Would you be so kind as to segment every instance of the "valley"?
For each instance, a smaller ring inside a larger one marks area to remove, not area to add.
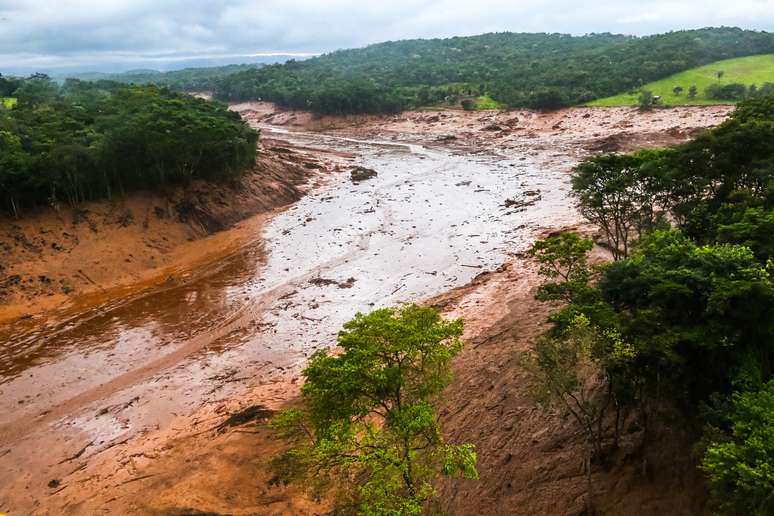
[[[145,283],[142,289],[114,290],[29,316],[16,307],[16,317],[0,326],[0,339],[5,341],[0,394],[0,455],[8,466],[0,475],[0,511],[12,514],[119,513],[195,514],[200,513],[258,514],[317,513],[327,504],[310,500],[293,487],[271,486],[267,462],[281,447],[264,424],[271,412],[295,402],[299,389],[299,373],[314,350],[334,345],[336,331],[357,312],[408,302],[425,302],[469,321],[465,337],[470,346],[459,359],[444,424],[458,438],[476,441],[483,459],[480,506],[487,506],[508,481],[488,449],[497,449],[498,431],[479,441],[475,424],[451,425],[455,417],[478,417],[503,383],[525,404],[524,387],[512,386],[514,335],[523,345],[543,327],[546,310],[533,300],[537,274],[523,254],[535,239],[559,228],[584,227],[569,195],[570,172],[581,159],[599,151],[624,151],[678,143],[695,132],[721,123],[732,109],[727,106],[679,108],[642,113],[630,108],[574,108],[546,114],[525,110],[505,112],[417,111],[398,115],[314,116],[304,112],[281,112],[268,103],[232,105],[252,127],[261,130],[263,146],[278,160],[325,163],[324,170],[306,168],[305,186],[282,206],[271,206],[210,236],[201,233],[186,246],[217,247],[218,253],[190,261],[168,281]],[[551,506],[573,508],[582,489],[583,476],[564,473],[544,476],[532,505],[517,505],[524,515]],[[357,164],[377,171],[377,177],[353,184],[347,171]],[[531,440],[518,440],[521,464],[541,464],[529,450]],[[491,395],[470,399],[468,386],[478,385],[492,381]],[[659,508],[658,486],[628,503],[649,499],[653,512]],[[535,440],[561,437],[562,428],[554,426]],[[484,360],[476,350],[486,342],[496,345]],[[461,502],[449,510],[460,515],[474,508]],[[663,500],[680,493],[663,491]]]

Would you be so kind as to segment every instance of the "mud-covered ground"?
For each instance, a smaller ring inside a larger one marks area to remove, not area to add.
[[[530,401],[515,356],[540,329],[547,309],[531,298],[537,277],[519,255],[539,233],[579,222],[567,193],[571,167],[590,152],[675,143],[691,132],[720,122],[729,110],[722,107],[673,109],[644,114],[631,110],[569,110],[549,115],[529,113],[420,112],[385,118],[315,119],[304,113],[277,113],[270,105],[237,105],[245,118],[262,129],[274,152],[290,156],[316,148],[353,157],[352,162],[378,170],[378,177],[353,185],[345,174],[337,174],[265,225],[236,227],[236,233],[253,232],[253,241],[228,248],[215,264],[200,267],[189,281],[171,284],[128,299],[116,299],[60,317],[24,319],[0,328],[5,351],[0,389],[0,512],[44,514],[144,513],[312,514],[326,510],[293,488],[271,486],[267,462],[281,447],[264,425],[272,411],[294,401],[298,391],[298,374],[311,351],[334,343],[335,330],[356,311],[400,302],[427,300],[468,320],[466,335],[470,343],[455,365],[457,375],[441,418],[451,439],[477,443],[482,481],[442,487],[448,510],[461,515],[486,509],[497,514],[566,513],[576,509],[583,489],[572,431]],[[660,485],[643,491],[631,474],[599,476],[610,507],[625,498],[636,515],[679,506],[680,492]]]
[[[17,220],[0,216],[0,323],[68,305],[94,305],[165,281],[182,280],[204,264],[214,262],[228,249],[254,240],[261,227],[261,221],[253,218],[242,231],[223,231],[257,214],[266,214],[297,201],[305,192],[326,177],[325,171],[334,171],[345,163],[341,156],[299,151],[291,155],[272,151],[269,143],[261,149],[254,169],[232,184],[194,183],[184,188],[170,187],[157,192],[136,194],[107,201],[86,203],[75,210],[62,205],[57,209],[42,209]]]

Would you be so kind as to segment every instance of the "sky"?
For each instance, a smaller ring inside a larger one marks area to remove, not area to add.
[[[605,32],[644,35],[674,30],[726,25],[774,32],[774,0],[565,0],[187,0],[0,0],[0,73],[63,69],[104,71],[142,68],[169,69],[201,65],[282,60],[390,40],[471,35],[495,31],[584,33]]]

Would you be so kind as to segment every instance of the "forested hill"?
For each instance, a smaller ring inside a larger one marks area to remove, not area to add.
[[[299,62],[293,61],[235,73],[213,81],[215,96],[223,100],[236,101],[258,99],[273,101],[283,106],[333,114],[387,112],[442,103],[458,103],[462,100],[488,96],[505,105],[516,107],[553,108],[580,103],[615,94],[690,68],[726,58],[774,52],[774,34],[731,28],[707,28],[638,38],[624,35],[596,34],[576,37],[562,34],[544,34],[494,33],[477,36],[426,40],[410,40],[377,44],[359,49],[343,50]]]

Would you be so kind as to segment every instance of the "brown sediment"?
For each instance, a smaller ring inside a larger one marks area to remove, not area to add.
[[[378,169],[378,177],[354,186],[344,177],[335,189],[285,212],[266,245],[276,262],[264,264],[260,242],[266,216],[240,222],[232,229],[180,245],[204,256],[201,263],[186,257],[187,271],[175,274],[166,294],[161,290],[132,306],[95,310],[93,324],[79,320],[49,327],[47,317],[18,323],[31,336],[18,344],[40,346],[21,366],[8,368],[6,383],[0,383],[0,407],[13,407],[0,417],[0,456],[8,466],[0,475],[0,512],[43,514],[202,514],[318,514],[330,509],[293,487],[272,485],[269,461],[282,447],[266,426],[266,413],[294,402],[299,392],[299,372],[310,352],[332,344],[339,322],[373,302],[395,302],[426,299],[447,314],[465,316],[468,345],[455,363],[456,376],[440,416],[445,434],[454,442],[474,442],[478,448],[482,481],[439,485],[450,513],[537,514],[572,513],[583,500],[577,441],[571,424],[541,410],[528,396],[525,374],[518,367],[518,354],[543,327],[548,308],[532,299],[537,279],[533,265],[515,254],[540,233],[559,224],[578,222],[565,191],[571,165],[601,146],[615,151],[682,141],[690,132],[721,122],[729,107],[683,108],[640,114],[630,109],[576,109],[547,115],[525,112],[418,112],[386,117],[316,118],[304,113],[277,113],[273,107],[260,104],[237,107],[252,124],[275,124],[315,133],[304,141],[270,132],[264,143],[276,162],[302,152],[313,158],[322,148],[333,158],[360,157],[359,151],[316,134],[420,144],[443,151],[439,168],[428,180],[420,167],[434,156],[394,153],[384,158],[386,146],[370,154],[373,162],[411,167],[410,173],[390,178],[391,170]],[[622,460],[613,469],[594,474],[604,509],[621,503],[627,514],[654,514],[665,506],[692,513],[695,505],[665,483],[681,476],[685,493],[693,493],[696,483],[684,463],[652,484],[637,481],[635,463]],[[439,246],[432,235],[467,203],[488,204],[493,209],[472,214],[492,217],[462,222],[447,234],[457,253],[431,271],[432,256],[418,257]],[[528,190],[541,190],[537,204],[502,204]],[[384,282],[383,273],[403,260],[405,268]],[[459,163],[449,156],[480,154],[482,159]],[[202,242],[212,242],[221,254],[207,254]],[[252,285],[266,264],[271,277]],[[421,273],[409,287],[404,272]],[[97,285],[103,285],[91,270],[80,266]],[[486,178],[482,172],[499,167],[499,173]],[[513,185],[502,185],[502,178],[517,177]],[[332,254],[321,242],[342,250]],[[315,169],[296,162],[308,175]],[[495,269],[468,280],[484,268]],[[99,228],[103,237],[114,233]],[[177,245],[166,254],[177,255]]]
[[[726,105],[664,108],[645,112],[629,107],[574,107],[551,112],[539,112],[521,109],[496,111],[426,110],[387,116],[383,115],[317,116],[306,112],[282,111],[270,103],[251,102],[233,105],[232,109],[241,112],[247,121],[299,130],[319,131],[331,134],[364,135],[403,140],[415,138],[426,144],[477,152],[488,151],[505,152],[527,139],[542,139],[556,146],[572,141],[593,152],[615,152],[670,145],[683,141],[697,131],[716,125],[726,119],[734,107]]]

